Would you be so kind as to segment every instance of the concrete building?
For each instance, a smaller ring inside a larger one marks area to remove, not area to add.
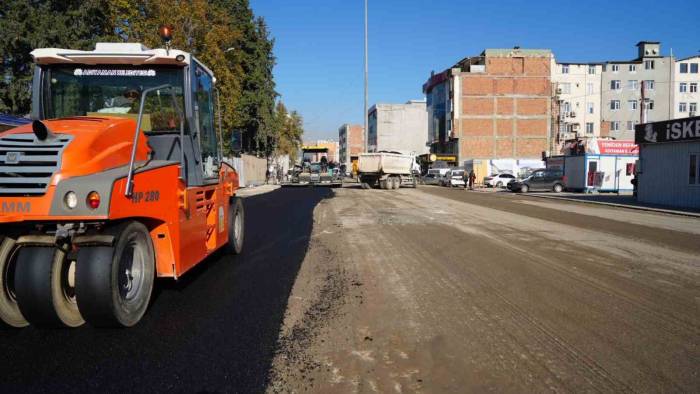
[[[700,114],[698,110],[698,105],[700,105],[700,55],[695,56],[679,60],[675,63],[674,78],[674,84],[675,94],[674,92],[673,118],[679,118],[692,117]]]
[[[555,145],[559,145],[562,141],[579,138],[588,139],[600,136],[601,112],[601,81],[603,65],[599,63],[574,63],[558,62],[553,59],[551,70],[552,83],[554,87],[555,97],[553,115],[553,132],[555,140]],[[559,152],[550,152],[554,154]]]
[[[348,169],[352,168],[352,161],[357,159],[358,155],[364,150],[364,130],[363,126],[359,125],[344,124],[339,129],[339,164],[345,164]]]
[[[647,111],[647,122],[659,121],[669,119],[674,116],[673,105],[673,84],[675,59],[671,56],[662,56],[660,42],[642,41],[636,45],[638,49],[638,55],[636,59],[628,61],[609,61],[604,64],[601,83],[602,89],[602,102],[601,135],[623,140],[633,140],[635,125],[640,122],[641,114],[640,104],[642,85],[644,85]]]
[[[497,162],[505,167],[514,168],[526,161],[542,167],[541,152],[550,150],[551,134],[551,102],[552,98],[551,69],[553,58],[550,50],[516,48],[512,49],[487,49],[478,56],[465,58],[449,69],[437,74],[433,73],[422,88],[427,98],[429,130],[431,153],[457,155],[459,165],[474,166],[478,178],[485,172],[490,173],[501,169]]]
[[[406,152],[412,152],[418,155],[429,152],[426,143],[428,139],[428,114],[426,110],[426,101],[412,100],[404,104],[376,104],[369,109],[368,116],[368,151],[373,152],[384,150]]]

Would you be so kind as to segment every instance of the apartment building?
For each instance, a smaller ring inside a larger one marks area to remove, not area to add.
[[[428,138],[428,114],[426,108],[426,100],[411,100],[404,104],[376,104],[369,109],[368,116],[368,151],[373,152],[385,150],[391,151],[412,152],[418,155],[428,153],[426,142]]]
[[[638,55],[636,59],[628,61],[609,61],[604,64],[601,83],[602,100],[601,135],[613,137],[622,140],[634,140],[634,126],[641,121],[641,95],[644,90],[647,121],[651,122],[670,119],[674,116],[673,99],[674,91],[673,87],[675,59],[671,56],[662,56],[660,42],[642,41],[636,45],[638,49]]]
[[[700,105],[700,75],[699,71],[700,65],[700,55],[678,60],[675,64],[674,75],[674,91],[673,119],[691,117],[700,115],[698,111],[698,105]]]
[[[551,73],[552,83],[554,87],[554,115],[552,128],[556,144],[570,139],[583,138],[591,138],[600,136],[601,112],[601,81],[603,67],[602,63],[574,63],[558,62],[552,59]]]
[[[552,96],[551,75],[552,54],[550,50],[516,48],[510,49],[486,49],[478,56],[465,58],[450,68],[440,73],[434,73],[422,87],[427,99],[429,140],[432,153],[457,155],[460,165],[491,163],[509,161],[540,160],[541,152],[549,150],[551,131],[551,100]]]
[[[359,155],[364,149],[364,128],[360,125],[344,124],[339,129],[339,164],[346,164],[346,168],[352,168],[352,161],[356,160]]]

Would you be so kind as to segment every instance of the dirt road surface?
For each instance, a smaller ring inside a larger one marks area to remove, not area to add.
[[[268,386],[269,392],[542,392],[546,391],[659,392],[690,392],[700,387],[700,219],[530,198],[506,193],[482,193],[434,187],[391,191],[344,188],[315,207],[312,239],[291,293]]]
[[[504,193],[482,193],[434,187],[388,191],[346,188],[284,188],[246,197],[245,249],[241,256],[215,255],[179,281],[159,280],[151,307],[139,326],[124,330],[95,329],[88,326],[66,330],[0,328],[0,392],[258,392],[383,393],[502,392],[697,392],[700,385],[700,219],[532,198]]]

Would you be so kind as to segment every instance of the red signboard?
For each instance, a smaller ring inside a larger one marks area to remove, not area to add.
[[[639,151],[639,147],[632,141],[606,140],[598,140],[597,142],[599,151],[598,153],[603,155],[607,154],[612,155],[638,155]]]

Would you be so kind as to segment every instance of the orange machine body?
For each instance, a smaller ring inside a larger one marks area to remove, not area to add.
[[[172,161],[151,161],[147,135],[139,131],[136,156],[133,194],[127,196],[125,192],[127,176],[136,124],[132,119],[105,116],[101,117],[78,117],[43,121],[57,138],[70,139],[62,153],[59,169],[53,174],[44,194],[0,196],[0,226],[33,226],[51,223],[106,223],[129,219],[139,220],[148,227],[154,245],[157,275],[161,277],[178,277],[226,243],[229,236],[228,209],[230,201],[239,186],[238,175],[232,167],[221,165],[218,182],[203,186],[188,187],[181,177],[180,163]],[[12,129],[0,134],[0,156],[13,148],[2,145],[2,139],[23,136],[33,136],[31,124]],[[87,193],[97,191],[101,198],[99,209],[91,209],[86,201]],[[68,209],[64,200],[66,191],[77,193],[78,209]]]

